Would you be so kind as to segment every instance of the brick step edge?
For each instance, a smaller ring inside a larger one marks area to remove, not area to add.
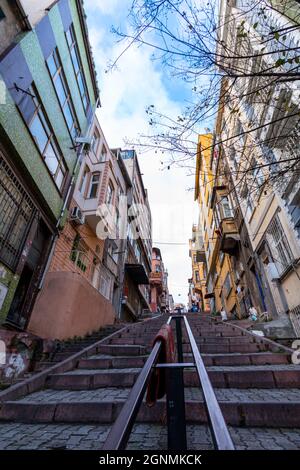
[[[115,421],[124,403],[125,402],[81,402],[50,404],[11,402],[7,402],[2,405],[0,412],[0,420],[4,422],[10,421],[26,423],[111,423]],[[300,403],[284,402],[246,402],[242,403],[226,402],[219,402],[227,424],[232,426],[267,427],[281,427],[300,428]],[[137,422],[165,424],[166,409],[165,402],[161,401],[150,408],[143,402],[137,418]],[[189,401],[186,404],[186,418],[188,423],[206,424],[207,420],[205,408],[203,402]]]

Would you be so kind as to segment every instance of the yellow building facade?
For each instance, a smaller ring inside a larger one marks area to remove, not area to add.
[[[237,283],[231,256],[236,248],[238,237],[232,205],[224,176],[218,176],[218,170],[215,163],[218,158],[217,152],[214,148],[214,139],[213,134],[202,134],[198,139],[195,184],[195,200],[199,205],[199,227],[203,235],[203,246],[206,260],[205,287],[204,301],[209,301],[211,312],[217,312],[224,308],[230,317],[241,317],[239,292],[242,288]]]

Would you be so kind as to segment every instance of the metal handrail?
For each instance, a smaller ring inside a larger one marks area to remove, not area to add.
[[[174,364],[159,364],[158,367],[177,368],[195,367],[197,371],[204,398],[204,402],[214,445],[219,450],[234,450],[234,446],[232,441],[226,424],[204,364],[192,332],[187,319],[185,315],[174,315],[169,317],[167,324],[170,324],[173,318],[175,319],[179,317],[184,320],[194,359],[194,364],[181,362]],[[101,450],[124,450],[126,446],[133,426],[145,393],[151,374],[152,369],[156,366],[156,362],[162,345],[162,341],[157,341],[154,346],[131,391],[121,411],[112,427],[104,444]],[[182,355],[182,345],[180,345],[179,351],[179,355]]]
[[[126,446],[133,426],[147,387],[150,378],[151,372],[159,354],[162,343],[161,341],[157,341],[154,346],[131,391],[126,402],[112,427],[104,444],[101,450],[124,450]],[[170,324],[172,317],[169,317],[167,324]]]
[[[197,345],[186,316],[183,316],[192,351],[200,383],[203,393],[206,411],[211,432],[215,447],[219,450],[234,450],[234,446],[218,402],[206,369]]]

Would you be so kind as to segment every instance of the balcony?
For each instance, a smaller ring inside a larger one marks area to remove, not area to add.
[[[136,285],[142,285],[149,284],[149,279],[147,273],[143,264],[139,263],[134,264],[132,263],[126,263],[125,265],[125,269],[132,280]]]
[[[232,256],[236,255],[239,246],[240,236],[238,232],[234,218],[226,218],[222,219],[219,227],[216,231],[220,238],[220,249],[223,253],[228,254]]]

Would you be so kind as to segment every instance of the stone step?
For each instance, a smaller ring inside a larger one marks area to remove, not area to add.
[[[270,353],[255,353],[253,354],[224,354],[220,355],[206,354],[202,356],[206,366],[220,366],[249,365],[290,364],[290,354]],[[85,369],[127,368],[125,367],[134,368],[139,368],[143,366],[148,356],[126,357],[117,357],[100,355],[97,355],[86,358],[79,361],[78,368]],[[184,362],[193,362],[193,358],[191,354],[184,354]]]
[[[196,338],[196,342],[199,347],[202,344],[213,344],[222,345],[233,344],[231,345],[240,344],[250,344],[255,342],[255,338],[251,337],[250,338],[243,336],[239,336],[237,337],[211,337],[203,338],[205,337]],[[108,344],[117,344],[121,345],[126,344],[124,345],[142,344],[140,343],[151,345],[153,341],[154,337],[147,338],[147,337],[142,338],[140,337],[134,338],[123,337],[119,338],[112,338]],[[183,338],[183,344],[189,344],[188,338]]]
[[[146,350],[145,346],[141,345],[118,345],[102,344],[97,347],[97,350],[99,353],[112,355],[115,356],[136,356],[140,355],[145,354]]]
[[[217,388],[279,388],[300,387],[300,367],[289,365],[270,366],[256,366],[208,367],[207,370],[213,386]],[[132,387],[141,369],[137,368],[124,368],[122,369],[79,369],[61,374],[54,374],[49,376],[47,380],[47,387],[62,390],[66,389],[77,390],[86,390],[107,387]],[[191,369],[184,371],[184,382],[187,387],[193,387],[198,386],[199,382],[197,372]]]
[[[117,418],[127,396],[118,398],[95,396],[94,392],[83,392],[82,397],[69,399],[71,391],[64,392],[70,394],[65,399],[61,391],[54,399],[52,389],[52,400],[48,397],[46,402],[34,398],[4,403],[0,412],[0,420],[5,421],[36,423],[62,422],[67,423],[111,423]],[[253,390],[244,395],[241,390],[231,389],[223,389],[215,391],[227,424],[237,426],[300,427],[300,390],[275,390],[264,395],[265,390]],[[207,419],[200,389],[192,389],[192,393],[187,393],[190,389],[186,389],[186,415],[188,423],[206,423]],[[160,423],[165,413],[165,401],[161,400],[154,406],[150,408],[143,402],[136,422]]]
[[[252,353],[262,351],[267,351],[269,347],[265,344],[251,343],[225,344],[220,344],[216,343],[211,343],[203,344],[199,345],[199,349],[201,353],[207,353],[211,354],[218,353]],[[187,353],[191,352],[190,344],[183,344],[183,353]]]

